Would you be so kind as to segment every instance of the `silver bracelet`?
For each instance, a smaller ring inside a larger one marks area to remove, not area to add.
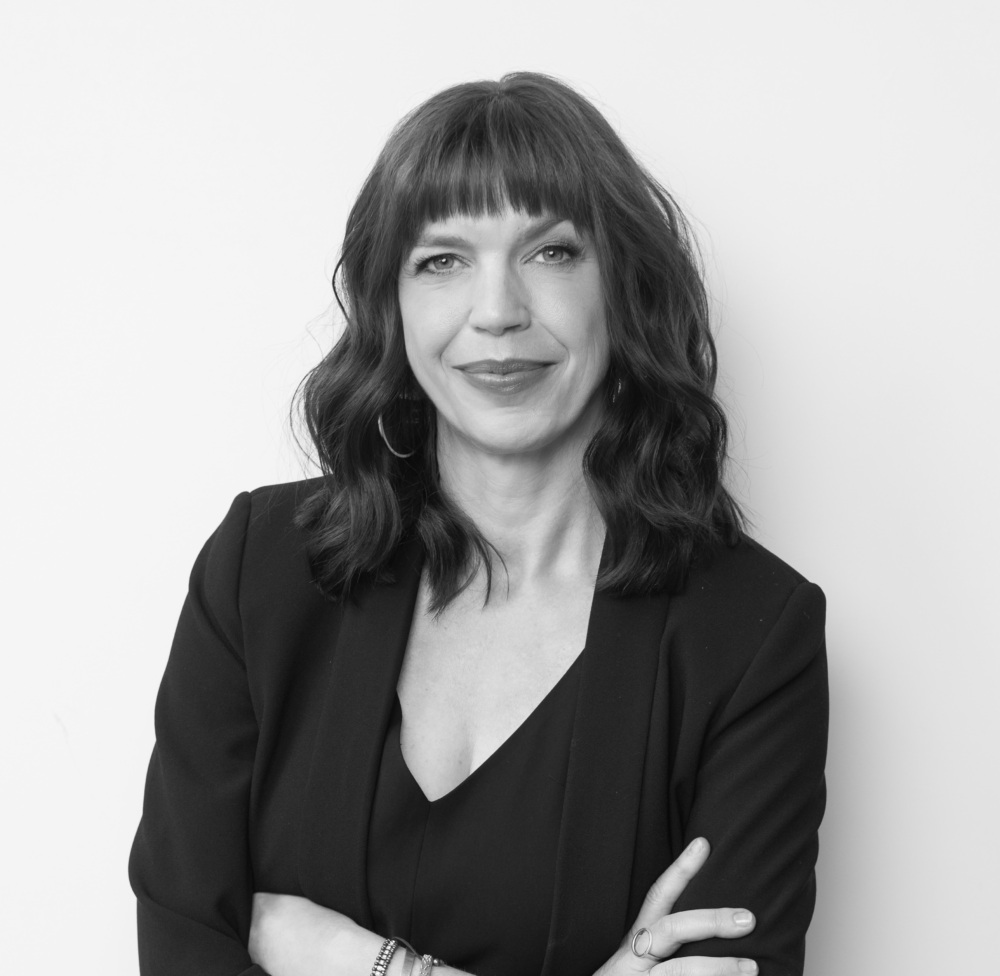
[[[433,966],[438,965],[444,965],[443,961],[434,957],[429,954],[424,954],[421,959],[421,968],[418,976],[431,976]]]
[[[399,945],[404,947],[403,976],[413,976],[414,969],[420,956],[408,941],[399,937],[394,937]]]
[[[383,941],[371,970],[371,976],[385,976],[389,964],[398,945],[398,940],[390,938]]]
[[[392,937],[384,942],[380,953],[380,957],[388,944],[392,942],[393,946],[389,952],[383,968],[377,973],[374,967],[372,971],[372,976],[385,976],[385,971],[397,946],[403,946],[405,954],[403,976],[412,976],[417,962],[421,963],[418,976],[431,976],[433,965],[444,966],[444,961],[429,954],[420,955],[407,940],[400,937]],[[380,960],[376,959],[376,968]]]

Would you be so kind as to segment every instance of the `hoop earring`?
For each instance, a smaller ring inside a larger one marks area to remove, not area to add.
[[[405,453],[399,452],[393,448],[388,439],[384,427],[382,417],[380,412],[377,421],[378,429],[382,439],[389,451],[397,458],[404,459],[411,457],[415,452],[415,450]]]
[[[614,404],[618,398],[622,391],[623,386],[622,381],[619,377],[616,381],[615,386],[611,394],[611,403]]]

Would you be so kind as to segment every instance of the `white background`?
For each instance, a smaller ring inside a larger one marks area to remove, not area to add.
[[[238,490],[298,477],[303,469],[285,424],[295,383],[328,344],[329,279],[347,210],[392,123],[440,87],[523,67],[557,74],[590,95],[687,208],[701,232],[718,312],[724,394],[735,419],[736,486],[755,514],[758,538],[827,590],[834,713],[818,908],[809,943],[810,976],[983,973],[996,967],[998,678],[996,398],[1000,48],[996,2],[796,2],[526,3],[142,2],[7,2],[0,23],[3,477],[2,876],[3,960],[25,972],[135,973],[133,903],[125,872],[152,736],[152,703],[193,557]]]

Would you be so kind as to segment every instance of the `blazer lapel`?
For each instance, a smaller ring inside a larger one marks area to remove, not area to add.
[[[622,598],[595,592],[591,614],[569,761],[556,872],[553,912],[543,976],[577,971],[591,972],[607,959],[633,921],[627,917],[644,760],[647,750],[651,708],[668,600],[663,594]]]
[[[365,928],[371,925],[366,873],[369,823],[383,744],[414,611],[423,556],[421,546],[412,543],[400,547],[391,565],[395,583],[369,586],[358,597],[346,602],[329,668],[326,698],[313,754],[301,827],[299,869],[304,891],[348,915]],[[349,892],[348,902],[333,904],[330,878],[337,878],[337,890]]]

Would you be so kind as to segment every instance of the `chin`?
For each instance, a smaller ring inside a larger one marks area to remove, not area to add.
[[[497,456],[516,457],[548,452],[567,444],[571,439],[569,430],[547,428],[530,430],[503,427],[461,431],[460,437],[482,453]]]
[[[566,448],[582,451],[589,442],[599,421],[600,407],[592,403],[581,409],[576,405],[563,405],[562,411],[556,408],[512,411],[482,411],[476,410],[456,411],[456,418],[460,423],[445,422],[439,426],[439,442],[452,440],[476,451],[489,455],[510,457],[551,452]],[[575,420],[566,423],[566,415],[575,415]]]

